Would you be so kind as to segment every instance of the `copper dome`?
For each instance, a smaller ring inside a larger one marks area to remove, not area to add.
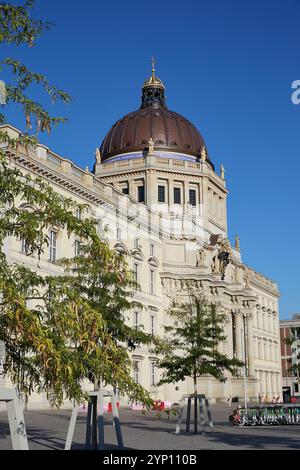
[[[143,90],[141,109],[129,113],[115,123],[109,131],[103,141],[100,149],[102,162],[115,156],[128,153],[137,152],[143,152],[147,150],[150,137],[154,142],[154,147],[155,151],[173,152],[175,154],[183,154],[195,157],[200,157],[201,151],[205,145],[204,141],[201,135],[194,125],[184,117],[177,113],[168,109],[165,102],[164,86],[160,79],[154,76],[154,71],[152,71],[152,77],[146,81]],[[212,164],[207,156],[208,163]]]

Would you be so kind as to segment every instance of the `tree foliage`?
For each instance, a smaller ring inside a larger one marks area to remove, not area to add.
[[[175,383],[189,377],[193,379],[196,394],[197,391],[197,378],[206,375],[210,375],[221,381],[225,379],[225,372],[228,371],[234,376],[238,374],[239,368],[244,364],[235,358],[230,358],[218,350],[219,344],[225,340],[224,327],[226,320],[226,314],[222,313],[215,304],[209,302],[202,296],[196,293],[190,293],[189,301],[185,303],[177,304],[174,300],[169,310],[168,315],[171,321],[170,325],[165,326],[166,338],[166,342],[159,351],[162,355],[161,359],[157,361],[158,366],[162,369],[162,377],[159,384],[168,383]]]
[[[295,351],[299,351],[300,333],[300,327],[291,327],[290,330],[290,335],[286,338],[285,339],[285,344],[286,344],[291,347],[292,353],[293,355],[293,350],[294,348],[294,359],[292,362],[292,358],[288,359],[289,367],[288,366],[288,371],[293,377],[297,377],[299,382],[300,381],[299,376],[300,378],[300,354],[296,352]]]
[[[11,57],[6,57],[1,60],[0,64],[2,69],[8,69],[12,78],[11,83],[6,83],[6,105],[12,104],[17,105],[25,117],[26,130],[32,130],[34,125],[36,130],[36,136],[41,131],[51,132],[52,127],[67,121],[65,117],[54,117],[39,103],[30,97],[28,91],[32,85],[37,85],[42,87],[53,103],[58,100],[67,103],[72,99],[69,94],[55,86],[50,84],[44,75],[30,70],[20,61]],[[30,10],[34,4],[34,0],[28,0],[21,6],[15,6],[8,3],[0,3],[0,44],[7,44],[13,43],[19,46],[22,45],[34,46],[41,33],[51,27],[52,23],[31,19]],[[1,112],[0,117],[0,124],[5,123],[5,116]]]
[[[8,68],[14,77],[14,85],[7,84],[7,105],[17,104],[25,118],[25,131],[19,138],[12,138],[4,129],[0,127],[0,340],[4,341],[6,350],[4,369],[21,392],[28,394],[34,389],[46,392],[52,404],[59,406],[65,398],[80,400],[84,395],[82,388],[82,380],[92,376],[116,388],[131,399],[151,403],[148,393],[139,385],[134,382],[131,376],[131,362],[128,352],[127,341],[150,341],[149,337],[124,325],[125,310],[131,307],[130,295],[133,285],[130,271],[124,259],[110,249],[97,233],[96,223],[87,205],[79,205],[69,198],[64,197],[54,191],[47,182],[20,171],[14,163],[13,155],[17,158],[19,151],[26,151],[36,144],[39,131],[51,131],[53,126],[65,121],[64,117],[52,117],[46,109],[28,96],[28,88],[32,85],[40,85],[53,102],[58,99],[67,102],[71,99],[68,94],[49,83],[43,75],[31,71],[21,62],[12,58],[5,58],[1,64]],[[22,6],[0,4],[0,39],[2,44],[8,43],[34,45],[37,38],[51,24],[32,19],[29,13],[34,1],[29,0]],[[44,275],[39,265],[49,247],[49,231],[53,229],[67,232],[70,242],[76,238],[81,241],[82,251],[76,258],[60,260],[60,275]],[[31,264],[10,263],[7,255],[6,244],[11,237],[24,242],[27,255],[31,257]],[[35,136],[27,134],[34,126],[36,131]],[[75,215],[78,208],[83,215],[80,219]],[[6,121],[3,114],[0,121]]]

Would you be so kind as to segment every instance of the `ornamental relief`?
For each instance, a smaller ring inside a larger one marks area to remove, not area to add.
[[[174,296],[175,293],[180,294],[186,293],[192,289],[197,290],[205,291],[205,281],[192,279],[178,279],[166,278],[162,278],[161,281],[163,289],[167,296]]]

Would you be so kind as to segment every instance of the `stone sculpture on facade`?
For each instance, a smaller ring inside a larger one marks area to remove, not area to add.
[[[221,279],[224,281],[226,268],[230,261],[232,257],[232,251],[229,239],[223,239],[220,234],[214,239],[215,243],[215,246],[211,256],[212,261],[211,264],[211,269],[212,273],[221,274]]]
[[[250,272],[247,270],[245,270],[244,279],[245,284],[245,288],[250,288]]]
[[[153,155],[154,153],[154,142],[152,138],[152,136],[148,142],[149,147],[148,148],[148,153],[149,155]]]
[[[97,147],[95,152],[96,162],[97,164],[101,164],[101,154],[99,148]]]
[[[196,252],[196,265],[197,267],[205,265],[206,259],[206,254],[204,248],[200,249]]]
[[[225,169],[223,165],[224,164],[221,164],[221,168],[220,175],[221,179],[223,179],[224,181],[225,177]]]
[[[207,155],[205,146],[203,146],[201,150],[201,161],[206,161],[207,159]]]

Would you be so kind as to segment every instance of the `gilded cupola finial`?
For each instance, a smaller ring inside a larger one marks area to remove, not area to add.
[[[153,56],[151,60],[152,62],[152,78],[155,78],[155,57]]]
[[[142,90],[142,103],[141,107],[154,106],[161,106],[165,107],[165,88],[163,83],[160,78],[155,75],[155,57],[153,56],[151,60],[152,67],[152,71],[151,75],[144,83]]]
[[[155,57],[153,56],[151,60],[152,66],[152,70],[151,77],[146,80],[144,84],[144,88],[147,87],[156,87],[160,88],[165,89],[165,88],[162,81],[155,75]]]

